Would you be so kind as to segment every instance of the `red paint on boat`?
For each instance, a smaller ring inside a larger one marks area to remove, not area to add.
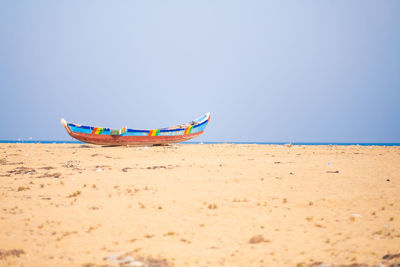
[[[204,131],[192,134],[172,136],[116,136],[96,134],[88,134],[84,133],[74,132],[67,130],[70,136],[80,141],[87,143],[99,145],[123,146],[124,145],[138,146],[153,145],[164,145],[169,143],[173,143],[182,142],[189,140],[202,134]]]

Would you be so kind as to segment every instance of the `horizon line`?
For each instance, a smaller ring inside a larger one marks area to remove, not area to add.
[[[261,142],[253,141],[189,141],[185,142],[175,143],[178,144],[250,144],[273,145],[349,145],[372,146],[400,146],[400,142],[304,142],[300,142],[270,141],[272,142],[266,141]],[[85,144],[87,143],[76,140],[26,140],[19,139],[15,140],[0,140],[0,143],[28,143],[33,144],[37,143],[42,144],[50,144],[54,143],[59,144],[65,143],[72,144]]]

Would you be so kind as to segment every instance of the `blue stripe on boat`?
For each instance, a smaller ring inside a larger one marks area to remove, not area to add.
[[[68,128],[69,127],[71,131],[76,132],[91,134],[94,127],[92,126],[77,125],[73,123],[67,123]],[[164,136],[166,136],[183,135],[184,133],[185,128],[179,128],[175,129],[160,129],[159,135]],[[146,136],[148,135],[150,131],[148,130],[143,130],[127,129],[125,133],[120,136]],[[197,125],[194,125],[192,129],[191,133],[196,133],[204,130],[208,121],[209,120],[205,120],[205,121]],[[110,133],[110,128],[103,128],[102,136],[103,135],[109,135]],[[192,122],[197,122],[203,120],[206,116],[201,117],[201,118],[194,121]]]
[[[93,130],[89,128],[91,127],[78,127],[74,125],[68,125],[68,127],[69,127],[71,131],[75,132],[86,133],[90,134],[92,131]]]

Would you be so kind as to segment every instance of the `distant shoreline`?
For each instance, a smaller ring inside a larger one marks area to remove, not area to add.
[[[193,142],[183,142],[177,144],[246,144],[269,145],[294,145],[317,146],[331,145],[344,146],[352,146],[356,145],[363,146],[400,146],[400,143],[367,143],[345,142],[287,142],[236,142],[232,141],[210,142],[203,142],[199,141],[197,142],[191,141]],[[84,142],[76,141],[69,141],[39,140],[0,140],[0,143],[11,143],[13,144],[18,143],[37,144],[35,143],[44,144],[85,144]]]

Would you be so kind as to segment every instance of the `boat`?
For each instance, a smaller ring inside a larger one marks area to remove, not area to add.
[[[170,143],[174,143],[183,142],[199,136],[203,133],[210,119],[210,113],[208,113],[188,123],[178,125],[166,128],[150,129],[138,130],[140,129],[130,129],[125,126],[121,129],[116,129],[88,126],[80,125],[75,123],[67,122],[63,119],[61,119],[61,124],[63,125],[70,136],[80,141],[87,143],[99,145],[120,146],[145,146],[166,145]]]

